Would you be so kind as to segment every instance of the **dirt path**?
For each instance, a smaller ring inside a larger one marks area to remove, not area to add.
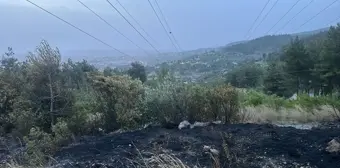
[[[340,167],[340,154],[331,154],[325,151],[328,142],[337,137],[340,137],[340,128],[322,128],[307,130],[301,130],[290,127],[279,127],[271,125],[241,124],[235,124],[233,125],[222,125],[199,128],[181,130],[175,129],[168,129],[157,127],[148,128],[143,130],[110,135],[98,138],[93,137],[63,149],[57,153],[56,158],[59,163],[57,167],[109,167],[122,168],[138,166],[134,161],[141,163],[140,168],[152,161],[153,156],[159,154],[170,153],[181,159],[184,163],[191,167],[195,165],[200,165],[200,167],[212,167],[212,160],[209,154],[203,151],[204,144],[220,151],[219,158],[221,167],[271,167],[275,168],[282,167],[310,167],[331,168]],[[228,157],[224,151],[223,144],[227,145]],[[144,157],[144,161],[140,160]]]

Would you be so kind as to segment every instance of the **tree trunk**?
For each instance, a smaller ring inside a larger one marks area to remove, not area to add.
[[[49,85],[50,95],[50,112],[49,110],[51,121],[51,126],[55,124],[54,113],[53,115],[54,107],[54,95],[52,83],[52,79],[51,74],[48,74]]]

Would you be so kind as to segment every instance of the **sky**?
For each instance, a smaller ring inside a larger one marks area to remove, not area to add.
[[[298,0],[279,0],[267,17],[256,29],[250,32],[250,37],[247,38],[246,34],[268,0],[157,0],[164,15],[181,49],[190,50],[222,46],[232,42],[250,39],[264,35]],[[43,39],[47,40],[51,45],[56,46],[65,51],[112,50],[112,48],[108,47],[51,16],[24,0],[0,0],[0,20],[3,24],[0,28],[0,52],[5,51],[8,46],[13,47],[15,51],[23,52],[31,50]],[[76,0],[30,0],[73,24],[115,48],[132,55],[145,55],[145,50],[148,54],[157,52],[104,0],[81,0],[92,9],[141,48],[134,45],[99,19]],[[155,47],[158,51],[165,52],[177,51],[168,38],[167,33],[163,29],[147,0],[119,0],[152,38],[148,37],[124,11],[115,0],[110,0],[126,17]],[[290,33],[308,31],[326,27],[336,23],[335,19],[340,17],[340,0],[335,3],[317,17],[301,27],[303,23],[315,15],[335,0],[314,0],[311,4],[284,28],[277,33]],[[312,0],[300,0],[297,4],[269,33],[270,34],[276,31]],[[274,4],[276,0],[270,0],[255,27]],[[154,0],[150,0],[156,8]]]

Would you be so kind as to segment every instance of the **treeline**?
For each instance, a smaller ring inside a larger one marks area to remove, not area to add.
[[[304,39],[300,39],[297,37],[291,40],[290,44],[282,48],[281,52],[277,52],[263,55],[263,59],[259,62],[247,63],[243,64],[237,68],[228,73],[226,82],[231,83],[233,86],[245,88],[253,88],[262,89],[265,93],[279,95],[277,96],[289,97],[296,93],[305,93],[317,95],[329,95],[338,91],[340,84],[340,25],[338,25],[330,28],[328,32],[323,32]]]
[[[207,87],[198,85],[186,85],[176,81],[169,71],[165,69],[160,70],[155,77],[148,79],[145,68],[142,64],[136,62],[131,64],[131,68],[127,70],[106,68],[101,72],[86,61],[76,62],[70,60],[62,62],[59,50],[50,46],[47,42],[43,41],[34,52],[29,53],[26,61],[21,62],[16,59],[14,51],[10,48],[1,58],[0,71],[0,136],[9,136],[23,140],[25,149],[14,157],[18,163],[35,166],[44,165],[59,148],[69,143],[76,137],[84,135],[94,135],[119,129],[125,129],[136,128],[148,123],[157,123],[165,125],[171,124],[175,125],[184,120],[195,121],[207,121],[220,120],[226,123],[238,121],[238,98],[236,90],[230,86]]]

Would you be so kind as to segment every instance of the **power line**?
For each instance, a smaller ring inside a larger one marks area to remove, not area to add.
[[[160,12],[161,15],[165,23],[165,24],[170,32],[171,36],[172,36],[174,41],[178,48],[182,51],[182,50],[172,31],[171,30],[171,29],[162,11],[157,1],[158,0],[155,0],[155,3]]]
[[[275,34],[286,27],[290,22],[294,19],[302,12],[313,2],[316,0],[312,0],[305,6],[295,15],[288,21],[280,28],[275,32],[273,33]]]
[[[250,32],[259,18],[262,14],[264,10],[267,6],[269,4],[270,0],[268,0],[264,7],[263,7],[261,11],[257,17],[254,21],[252,25],[247,32],[245,36],[246,38],[247,36]]]
[[[160,51],[155,48],[149,41],[149,40],[146,39],[135,27],[136,26],[132,26],[134,25],[130,23],[132,22],[128,21],[128,20],[113,4],[108,0],[106,0],[114,10],[118,12],[121,17],[123,17],[123,18],[136,32],[150,45],[154,50],[160,54]]]
[[[332,24],[338,21],[339,19],[340,21],[340,16],[338,16],[338,17],[327,24],[328,25]]]
[[[151,0],[148,0],[149,4],[153,10],[158,20],[162,26],[164,30],[172,44],[176,49],[178,52],[178,49],[175,44],[171,38],[168,33],[169,33],[166,29],[160,18],[157,13],[155,9],[150,1]]]
[[[272,7],[270,9],[262,19],[259,24],[255,27],[254,31],[260,26],[267,17],[274,7],[275,7],[279,0],[276,0]],[[248,39],[249,41],[250,36]]]
[[[315,15],[299,26],[298,28],[294,29],[294,31],[299,29],[309,22],[315,18],[330,7],[338,1],[340,0],[336,0],[334,1],[330,4],[324,8]]]
[[[119,0],[116,0],[117,2],[123,9],[131,18],[138,26],[148,37],[150,39],[155,43],[157,43],[145,30],[140,24],[129,12],[121,3]]]
[[[103,44],[109,47],[122,54],[126,56],[133,57],[117,49],[105,42],[90,34],[76,26],[67,21],[52,13],[40,6],[36,4],[29,0],[25,0],[28,2],[42,10],[47,13],[62,21],[70,26],[87,35]]]
[[[294,3],[288,11],[274,24],[265,34],[268,34],[281,20],[295,7],[298,3],[299,2],[302,0],[297,0],[296,3]]]
[[[145,50],[135,43],[121,32],[111,24],[100,16],[100,15],[95,12],[80,0],[76,0],[95,15],[101,20],[104,22],[114,30],[117,32],[126,39],[134,45],[145,52],[148,56],[150,54]]]

